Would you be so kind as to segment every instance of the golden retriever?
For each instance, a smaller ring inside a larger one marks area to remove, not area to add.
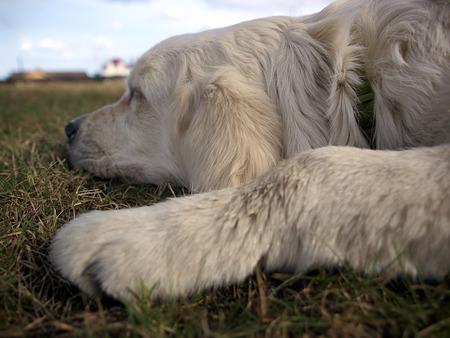
[[[329,267],[343,261],[360,271],[379,273],[389,270],[438,278],[450,270],[450,15],[450,2],[435,0],[351,0],[333,3],[318,14],[300,18],[276,17],[256,20],[221,29],[171,38],[150,49],[137,63],[128,80],[128,90],[118,102],[72,121],[66,128],[71,161],[96,175],[104,177],[123,177],[135,183],[171,183],[188,187],[201,193],[147,207],[116,211],[92,212],[79,216],[58,232],[51,246],[51,259],[60,273],[91,295],[105,294],[133,299],[130,290],[139,294],[143,284],[152,289],[151,297],[174,297],[243,280],[260,264],[266,271],[281,270],[300,273],[315,264]]]

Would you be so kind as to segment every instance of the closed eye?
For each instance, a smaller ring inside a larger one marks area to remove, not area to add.
[[[144,97],[139,90],[135,89],[131,89],[129,101],[130,104],[133,100],[137,101],[141,101],[145,98]]]

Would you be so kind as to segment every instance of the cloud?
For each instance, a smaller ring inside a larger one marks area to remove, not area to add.
[[[107,5],[111,4],[116,5],[125,5],[123,6],[132,5],[145,5],[159,1],[157,0],[100,0],[103,2]],[[171,2],[169,1],[168,1],[166,2]]]
[[[47,38],[39,41],[36,43],[37,48],[44,50],[62,50],[67,49],[67,45],[63,44],[65,43],[58,42],[52,39]],[[31,43],[30,46],[31,48]]]
[[[50,38],[46,38],[38,41],[37,42],[25,41],[21,43],[20,48],[23,51],[32,51],[38,49],[36,50],[47,51],[63,51],[69,49],[68,45],[64,43],[56,41]]]
[[[71,60],[75,59],[74,58],[73,54],[70,52],[66,52],[61,55],[62,59],[66,61]]]
[[[98,36],[92,40],[93,45],[96,47],[107,48],[111,48],[114,44],[112,41],[102,36]]]
[[[206,0],[204,1],[213,5],[213,6],[230,8],[251,9],[269,8],[274,5],[278,7],[283,6],[290,3],[294,3],[293,1],[285,0],[279,0],[275,1],[269,0],[248,0],[244,1],[238,0]]]
[[[186,18],[187,16],[186,12],[184,11],[180,8],[176,6],[171,5],[165,9],[165,16],[170,19],[174,19],[181,20]]]
[[[154,0],[107,0],[107,2],[120,3],[140,3],[147,2],[151,2]]]
[[[106,23],[101,26],[102,30],[107,31],[119,31],[123,29],[123,25],[122,22],[116,20],[116,21]]]
[[[27,41],[21,44],[21,50],[25,51],[29,51],[33,49],[33,46],[31,42]]]
[[[217,8],[225,8],[235,10],[243,10],[253,12],[258,12],[262,11],[266,13],[270,12],[274,14],[280,13],[292,15],[296,15],[311,14],[312,12],[316,12],[320,10],[328,4],[332,2],[332,0],[275,0],[248,0],[244,1],[240,0],[202,0],[206,3]]]
[[[122,28],[122,23],[118,21],[114,21],[116,22],[113,22],[112,27],[114,30],[121,30]]]

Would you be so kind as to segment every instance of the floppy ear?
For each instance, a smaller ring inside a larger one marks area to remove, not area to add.
[[[280,119],[262,84],[251,83],[234,67],[222,67],[209,74],[190,65],[183,68],[176,91],[177,121],[178,146],[189,180],[188,184],[199,190],[203,191],[239,185],[252,179],[267,171],[279,161],[282,153],[282,134]]]

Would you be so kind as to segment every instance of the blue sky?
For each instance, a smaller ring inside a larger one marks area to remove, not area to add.
[[[85,71],[90,75],[94,75],[100,71],[104,63],[110,58],[119,57],[131,63],[152,46],[170,36],[226,26],[246,20],[273,15],[288,15],[297,16],[313,13],[324,7],[333,0],[139,0],[0,0],[0,79],[4,79],[21,68],[25,71],[37,70],[52,71]]]

